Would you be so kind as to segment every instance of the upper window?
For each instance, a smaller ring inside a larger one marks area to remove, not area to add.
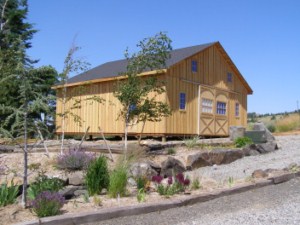
[[[240,112],[239,111],[239,103],[235,103],[235,116],[238,117],[239,117]]]
[[[180,93],[180,97],[179,95],[180,99],[179,98],[180,102],[179,100],[179,106],[180,110],[185,110],[186,108],[186,94],[184,93]]]
[[[192,60],[191,64],[192,63],[191,65],[192,69],[192,72],[197,72],[197,61],[193,60]]]
[[[232,73],[227,73],[227,82],[231,83],[232,81]]]
[[[202,112],[207,113],[213,113],[213,101],[210,99],[202,98]]]
[[[226,115],[226,103],[224,102],[219,102],[218,100],[217,105],[217,114],[222,115]]]

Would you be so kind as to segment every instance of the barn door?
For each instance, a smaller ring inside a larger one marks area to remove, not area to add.
[[[228,129],[229,131],[229,119],[228,121],[229,115],[229,100],[228,102],[229,97],[227,92],[225,92],[217,91],[216,95],[216,99],[215,124],[215,135],[220,136],[225,136],[229,134]]]
[[[200,120],[199,128],[200,127],[199,131],[200,135],[213,136],[215,133],[215,127],[214,108],[214,101],[215,95],[214,90],[205,87],[201,87],[199,105],[200,103],[200,114],[199,112]]]

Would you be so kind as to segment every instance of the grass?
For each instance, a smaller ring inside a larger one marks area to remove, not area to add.
[[[199,139],[200,138],[196,136],[194,137],[189,139],[185,139],[184,142],[185,146],[186,145],[188,149],[191,149],[197,146],[197,143]]]

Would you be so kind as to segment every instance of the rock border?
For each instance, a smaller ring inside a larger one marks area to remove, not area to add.
[[[50,225],[55,225],[59,224],[62,225],[79,224],[95,222],[107,220],[120,217],[138,215],[158,211],[167,210],[173,208],[189,205],[201,202],[205,202],[211,200],[221,197],[240,193],[256,189],[270,185],[274,185],[285,182],[297,177],[300,177],[300,171],[295,173],[287,173],[270,177],[266,179],[259,179],[252,183],[244,184],[240,184],[234,187],[224,189],[220,190],[215,190],[209,193],[205,193],[199,194],[192,196],[187,196],[176,199],[169,199],[160,203],[148,203],[140,204],[136,206],[117,207],[97,210],[97,211],[72,214],[60,215],[51,217],[47,217],[27,222],[19,223],[16,225],[37,225],[41,224]]]

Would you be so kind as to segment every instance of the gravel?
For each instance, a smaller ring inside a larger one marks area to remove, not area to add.
[[[223,181],[228,179],[228,177],[232,177],[236,180],[246,178],[251,176],[254,170],[261,169],[263,170],[268,169],[282,169],[287,167],[293,163],[300,165],[300,135],[293,135],[289,136],[279,136],[275,138],[277,142],[280,149],[271,153],[254,156],[245,157],[226,165],[215,165],[211,167],[203,167],[188,173],[191,177],[209,177],[219,182],[223,182]]]

